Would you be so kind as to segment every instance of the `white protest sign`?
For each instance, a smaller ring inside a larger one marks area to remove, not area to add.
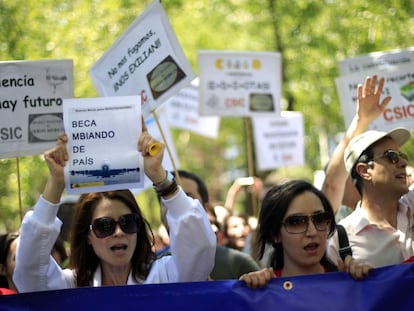
[[[375,52],[367,54],[349,58],[339,61],[339,71],[341,76],[352,74],[359,72],[367,72],[369,76],[373,74],[380,70],[384,70],[391,69],[396,66],[402,66],[414,63],[414,47],[410,47],[410,48],[398,50],[384,51]]]
[[[176,94],[167,100],[164,105],[169,125],[173,127],[189,131],[213,139],[217,138],[219,128],[220,118],[215,116],[205,117],[199,115],[198,86],[191,84],[188,86],[183,88]]]
[[[68,194],[77,193],[94,192],[143,187],[144,176],[142,155],[137,151],[137,143],[142,131],[140,101],[140,96],[119,96],[113,97],[74,99],[64,100],[64,124],[68,139],[67,147],[69,154],[69,160],[65,168],[65,174],[66,190]]]
[[[291,166],[303,166],[305,161],[304,152],[304,133],[303,116],[300,112],[282,111],[280,117],[276,116],[267,116],[253,117],[252,122],[254,134],[255,146],[256,162],[258,170],[269,170],[282,167]]]
[[[385,78],[383,93],[381,100],[386,96],[390,96],[393,98],[381,116],[370,125],[370,129],[377,130],[388,130],[400,126],[410,129],[414,129],[414,64],[408,64],[408,65],[397,67],[383,71],[374,72],[379,76]],[[340,77],[336,79],[336,85],[346,126],[348,127],[352,119],[356,112],[357,90],[357,84],[363,84],[367,74],[362,72],[351,75]]]
[[[198,57],[200,101],[200,115],[207,115],[226,116],[231,117],[261,115],[267,114],[280,115],[281,79],[281,57],[279,53],[271,52],[251,52],[209,51],[199,51]]]
[[[73,60],[40,60],[38,61],[14,61],[0,62],[0,158],[6,158],[39,154],[54,146],[58,135],[63,132],[63,119],[62,115],[63,107],[63,98],[73,98],[74,91],[73,80]]]
[[[144,100],[142,104],[142,112],[145,118],[165,100],[194,79],[195,75],[190,64],[185,56],[159,0],[154,0],[147,8],[114,43],[90,69],[91,78],[100,96],[141,95]]]

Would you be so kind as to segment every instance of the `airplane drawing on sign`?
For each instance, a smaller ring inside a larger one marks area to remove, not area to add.
[[[71,170],[70,173],[73,176],[78,175],[82,175],[90,177],[95,177],[108,178],[120,175],[125,175],[133,173],[137,173],[141,170],[140,169],[139,167],[135,168],[129,168],[111,169],[108,164],[103,164],[100,170],[78,170],[80,171]]]

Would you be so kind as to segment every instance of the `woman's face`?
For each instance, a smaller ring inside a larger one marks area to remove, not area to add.
[[[11,242],[9,250],[7,257],[7,268],[8,276],[11,278],[13,274],[15,268],[15,264],[16,250],[17,246],[18,238],[17,238]]]
[[[281,225],[280,234],[278,239],[282,244],[284,255],[284,269],[299,271],[302,275],[307,270],[309,274],[314,269],[320,269],[320,261],[325,253],[327,236],[330,226],[326,226],[326,230],[321,231],[316,228],[312,220],[308,218],[308,225],[306,230],[306,225],[301,225],[305,232],[299,233],[289,233],[286,229],[293,232],[302,230],[289,229],[286,225]],[[309,191],[307,191],[294,198],[289,206],[282,222],[283,223],[287,222],[291,216],[309,216],[324,212],[323,205],[317,195]],[[329,221],[323,223],[329,223],[329,222]]]
[[[250,232],[251,231],[249,226],[245,219],[242,217],[237,216],[233,215],[234,216],[230,216],[227,220],[227,237],[231,242],[234,247],[240,250],[244,248],[246,241],[246,239]]]
[[[123,231],[117,223],[114,233],[108,237],[98,238],[92,230],[89,232],[89,242],[92,246],[97,256],[100,258],[102,267],[119,268],[130,268],[132,257],[136,247],[137,239],[137,233],[128,234]],[[131,213],[130,208],[122,202],[118,200],[112,200],[105,198],[99,202],[94,211],[91,223],[98,218],[105,217],[109,217],[118,222],[119,217]]]

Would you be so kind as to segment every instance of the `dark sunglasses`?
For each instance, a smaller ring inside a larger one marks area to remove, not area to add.
[[[408,158],[408,157],[405,153],[399,152],[392,150],[386,150],[382,155],[375,157],[374,157],[372,161],[374,161],[379,158],[386,158],[389,162],[393,164],[397,164],[399,162],[400,158],[404,159],[405,161],[409,161]]]
[[[330,213],[326,212],[318,212],[310,216],[304,215],[293,215],[286,218],[284,222],[282,222],[285,228],[288,233],[297,234],[303,233],[307,231],[309,227],[309,223],[311,219],[315,227],[319,231],[326,231],[331,223],[331,217]]]
[[[128,234],[137,233],[140,227],[140,220],[139,222],[140,216],[137,214],[132,213],[130,214],[122,215],[116,222],[113,218],[107,217],[96,218],[90,226],[90,230],[94,232],[97,238],[104,238],[110,236],[114,233],[116,229],[116,225],[118,224],[123,232]]]

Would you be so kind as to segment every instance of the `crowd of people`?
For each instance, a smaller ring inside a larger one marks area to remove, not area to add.
[[[2,294],[92,286],[208,281],[232,279],[241,281],[253,288],[266,286],[272,278],[345,271],[356,279],[367,278],[373,268],[413,261],[414,256],[414,193],[409,184],[412,172],[406,154],[399,149],[410,139],[410,131],[401,127],[386,132],[369,130],[370,124],[380,116],[392,99],[388,96],[381,98],[385,80],[374,75],[366,78],[363,85],[358,86],[356,115],[328,162],[323,188],[319,189],[307,181],[298,179],[281,181],[272,185],[264,185],[261,179],[252,176],[248,181],[237,178],[229,189],[224,205],[211,204],[207,187],[202,178],[193,172],[182,170],[167,172],[162,165],[164,150],[157,154],[149,154],[150,145],[156,142],[144,125],[136,148],[143,155],[145,174],[152,182],[158,196],[163,230],[152,230],[131,192],[124,190],[82,194],[72,208],[74,214],[70,230],[69,253],[59,252],[59,238],[62,222],[58,213],[64,189],[64,167],[68,159],[66,134],[60,135],[56,146],[44,154],[49,171],[49,176],[43,192],[34,208],[25,215],[18,233],[9,233],[0,237],[0,277]],[[257,217],[241,213],[235,209],[236,198],[242,189],[249,189],[260,203]],[[350,253],[341,253],[338,233],[338,222],[346,231]],[[344,206],[348,212],[338,218]]]

